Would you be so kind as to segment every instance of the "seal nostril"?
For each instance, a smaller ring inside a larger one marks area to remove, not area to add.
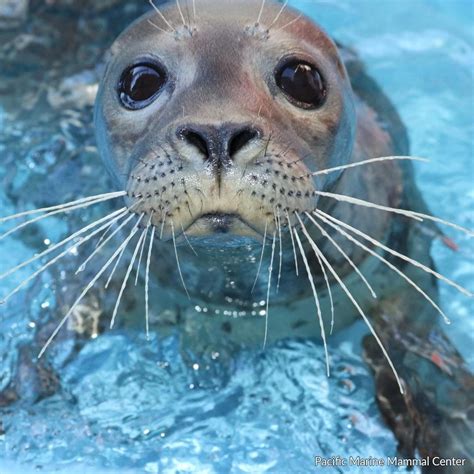
[[[209,150],[207,142],[199,133],[189,130],[183,130],[180,134],[181,137],[200,151],[204,155],[209,158]]]
[[[229,156],[232,157],[248,144],[250,142],[259,136],[258,131],[248,128],[246,128],[236,133],[231,139],[229,143]]]

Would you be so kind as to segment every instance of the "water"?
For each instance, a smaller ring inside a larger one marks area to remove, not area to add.
[[[66,340],[50,353],[64,389],[54,396],[34,403],[28,401],[0,411],[0,446],[0,472],[144,472],[257,473],[318,472],[312,465],[314,454],[383,457],[395,454],[396,444],[390,432],[383,426],[374,401],[371,377],[360,357],[359,340],[363,330],[359,325],[331,339],[332,379],[325,378],[322,347],[309,342],[282,342],[264,353],[246,351],[224,365],[217,360],[189,368],[182,359],[176,335],[147,342],[142,329],[113,331],[87,343],[77,356],[66,358],[71,350]],[[0,32],[1,57],[0,96],[1,214],[61,202],[107,190],[107,179],[101,172],[91,126],[92,99],[100,72],[102,53],[120,30],[147,8],[145,2],[110,1],[76,10],[43,7],[41,1],[32,2],[32,12],[19,34]],[[296,0],[290,3],[312,16],[334,36],[357,49],[373,75],[395,103],[409,131],[413,154],[430,158],[432,163],[417,165],[418,183],[435,214],[473,228],[473,111],[474,17],[471,1],[412,0],[408,1],[343,0],[313,1]],[[51,291],[67,284],[60,270],[48,274],[0,312],[0,390],[8,385],[21,348],[29,345],[36,326],[58,313],[59,293]],[[1,268],[8,268],[54,241],[92,216],[86,215],[67,222],[58,217],[14,239],[0,240]],[[442,304],[454,323],[446,329],[474,368],[472,303],[449,288],[442,286]],[[440,272],[470,288],[473,280],[472,244],[463,234],[448,232],[462,249],[456,254],[437,243],[432,253]],[[0,282],[2,295],[12,283]]]

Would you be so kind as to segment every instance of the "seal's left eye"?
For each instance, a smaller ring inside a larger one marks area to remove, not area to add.
[[[134,110],[141,109],[152,103],[166,82],[166,73],[155,65],[149,64],[140,64],[128,68],[123,74],[119,84],[119,96],[122,103],[125,107]]]
[[[322,106],[325,101],[327,93],[325,84],[321,74],[314,65],[297,60],[286,63],[277,70],[275,79],[278,86],[285,94],[290,101],[300,108],[313,109]]]

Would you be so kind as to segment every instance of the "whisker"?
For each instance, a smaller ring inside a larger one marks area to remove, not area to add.
[[[187,235],[182,224],[181,223],[182,233],[188,245],[192,251],[197,257],[198,255],[198,254],[194,248],[189,240]]]
[[[306,212],[306,215],[311,221],[320,231],[331,243],[339,252],[346,260],[358,275],[364,283],[369,290],[373,298],[378,298],[373,288],[358,268],[353,261],[347,254],[331,236],[320,226],[310,214]]]
[[[257,25],[260,24],[260,23],[263,13],[266,1],[267,0],[262,0],[262,1],[259,13],[257,19],[256,23]]]
[[[195,23],[197,18],[196,5],[196,0],[192,0],[192,3],[193,17]]]
[[[163,238],[163,235],[164,231],[165,223],[167,215],[166,216],[167,212],[163,213],[162,218],[160,234],[160,240],[164,239]]]
[[[154,4],[153,0],[149,0],[149,2],[150,4],[157,13],[168,27],[174,32],[176,31],[174,27],[171,24],[161,12],[159,8]]]
[[[271,257],[268,273],[268,277],[267,294],[266,301],[265,324],[265,331],[263,345],[263,349],[265,349],[267,343],[268,331],[269,307],[270,294],[271,290],[271,285],[274,259],[276,243],[276,230],[273,234],[273,239]]]
[[[326,285],[330,302],[331,318],[331,322],[330,335],[334,334],[333,333],[335,320],[335,316],[334,303],[331,287],[327,273],[324,265],[318,253],[314,252],[319,264],[322,271],[323,275]],[[311,216],[308,215],[308,213],[304,213],[309,216],[308,217],[312,220]],[[345,255],[341,248],[340,251]],[[352,261],[347,257],[350,262]],[[333,243],[338,247],[336,243]]]
[[[109,276],[104,289],[108,289],[112,281],[113,277],[126,250],[126,245],[119,254],[114,266]],[[138,228],[141,221],[144,216],[144,214],[142,213],[135,224],[130,233],[131,234],[135,235],[136,231]]]
[[[135,216],[134,214],[130,214],[125,221],[120,224],[110,235],[108,238],[103,241],[100,245],[96,247],[89,257],[76,269],[75,275],[79,274],[85,270],[87,265],[97,253],[99,253],[101,250],[116,234],[132,220]]]
[[[84,227],[78,231],[49,248],[5,272],[0,275],[0,280],[2,280],[21,269],[53,252],[59,248],[65,245],[69,242],[72,241],[83,234],[105,222],[109,225],[109,221],[110,219],[112,224],[121,219],[127,212],[127,208],[125,207],[108,215]]]
[[[474,236],[474,231],[458,225],[433,216],[412,211],[384,206],[360,199],[340,194],[328,193],[330,192],[315,191],[316,194],[334,199],[338,201],[346,202],[352,204],[361,206],[399,214],[421,222],[426,219],[435,222],[454,228],[463,232],[470,236]]]
[[[83,203],[106,197],[112,199],[126,195],[128,193],[124,192],[117,192],[101,194],[87,197],[72,201],[68,203],[53,206],[21,212],[16,214],[0,218],[0,224],[11,220],[30,215],[38,214],[39,213],[65,209],[72,206]]]
[[[277,23],[287,6],[289,2],[286,0],[282,6],[280,10],[273,21],[268,28],[268,31],[270,31],[273,26]]]
[[[190,296],[187,288],[185,282],[182,272],[180,263],[179,258],[176,242],[174,226],[173,222],[171,222],[172,236],[174,248],[175,256],[177,264],[178,270],[182,284],[187,295],[190,300]]]
[[[393,363],[390,357],[381,340],[370,322],[368,318],[360,306],[357,302],[354,297],[337,273],[321,251],[315,246],[314,248],[319,254],[326,266],[332,274],[339,284],[354,306],[362,317],[370,331],[374,337],[383,353],[387,361],[390,366],[399,386],[401,394],[405,393],[403,385],[401,381]]]
[[[65,209],[59,209],[49,212],[45,214],[26,221],[1,235],[0,236],[0,240],[2,240],[8,236],[21,229],[25,227],[34,223],[55,215],[62,213],[68,212],[74,210],[85,208],[99,203],[120,197],[124,196],[127,193],[121,193],[112,197],[108,196],[85,202],[72,206],[70,206]]]
[[[292,245],[295,265],[296,275],[299,276],[299,271],[297,254],[296,249],[295,241],[293,233],[290,217],[287,210],[286,212],[286,216],[289,228]]]
[[[279,244],[279,268],[277,284],[277,293],[279,292],[282,273],[283,255],[282,233],[281,224],[281,220],[280,215],[278,210],[278,214],[275,216],[278,228]]]
[[[10,298],[21,290],[24,286],[35,278],[66,255],[73,249],[78,247],[84,244],[98,234],[109,224],[107,223],[98,229],[97,229],[90,234],[86,236],[79,242],[68,248],[49,261],[29,276],[22,281],[12,290],[0,301],[0,305],[6,303]]]
[[[386,157],[382,157],[369,159],[353,163],[346,165],[334,167],[311,173],[314,176],[322,175],[326,175],[334,172],[353,168],[369,164],[381,162],[394,161],[410,161],[429,162],[429,160],[424,158],[407,156],[390,156]]]
[[[302,13],[295,18],[294,19],[283,26],[277,29],[276,31],[280,31],[290,26],[295,23],[299,20],[300,20],[303,15]]]
[[[146,332],[146,337],[148,341],[150,339],[149,334],[149,279],[150,267],[152,251],[154,243],[156,227],[153,226],[149,245],[147,261],[146,267],[145,284],[145,310]]]
[[[151,217],[150,215],[150,220],[147,225],[143,231],[144,237],[143,239],[139,257],[137,265],[135,280],[135,286],[137,286],[140,273],[141,263],[143,258],[146,242],[146,241],[151,223]]]
[[[411,279],[399,269],[383,257],[365,245],[343,230],[338,224],[343,224],[340,220],[338,223],[332,222],[333,218],[330,220],[318,212],[318,217],[324,222],[329,225],[355,244],[382,262],[398,274],[405,280],[429,302],[443,318],[446,324],[450,324],[450,320],[436,302],[425,292]]]
[[[268,221],[266,221],[263,240],[262,245],[262,249],[259,263],[256,277],[254,281],[254,283],[252,287],[251,293],[255,292],[254,291],[259,278],[263,261],[265,250],[266,241],[268,228]]]
[[[176,0],[176,5],[184,27],[185,26],[186,28],[187,24],[185,18],[181,9],[181,8],[179,0]]]
[[[107,236],[109,232],[110,232],[114,225],[117,221],[112,221],[104,231],[95,245],[96,248],[100,245]],[[126,215],[126,212],[123,214]]]
[[[156,29],[163,33],[172,37],[173,37],[173,34],[163,28],[162,28],[155,23],[149,19],[148,18],[147,22]]]
[[[145,239],[147,233],[143,231],[136,245],[129,265],[122,283],[116,303],[114,309],[110,325],[110,329],[114,328],[116,319],[120,305],[121,300],[124,292],[126,288],[128,280],[132,271],[136,258],[142,243]],[[148,227],[146,227],[145,230],[148,231]]]
[[[325,354],[327,375],[329,378],[330,374],[330,367],[328,350],[326,338],[325,327],[322,315],[319,298],[309,264],[301,241],[300,237],[296,228],[294,228],[294,233],[307,273],[308,277],[312,290],[314,298],[316,304],[317,312]],[[303,226],[303,231],[310,242],[310,244],[315,245],[304,227]],[[302,222],[298,214],[296,214],[301,223]]]
[[[331,220],[332,219],[337,220],[341,226],[353,232],[374,245],[395,256],[428,273],[458,290],[461,293],[469,297],[473,297],[474,294],[465,288],[429,267],[413,259],[390,248],[356,228],[336,219],[322,211],[317,210],[322,214]]]
[[[106,228],[103,234],[98,241],[95,246],[97,248],[103,242],[107,235],[111,230],[116,223],[117,222],[112,222],[107,229]],[[128,208],[128,213],[129,211],[131,215],[132,214],[132,210],[138,206],[138,205],[144,201],[144,199],[140,199],[133,204]]]
[[[120,252],[126,247],[135,234],[139,227],[135,227],[135,232],[130,234],[122,244],[118,248],[110,258],[103,266],[92,280],[88,284],[80,295],[73,304],[67,313],[60,322],[47,341],[43,346],[41,350],[38,355],[39,360],[44,354],[64,325],[68,320],[80,302],[89,291],[95,284],[115,259]]]

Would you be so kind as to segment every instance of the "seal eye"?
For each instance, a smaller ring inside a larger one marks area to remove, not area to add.
[[[295,105],[302,108],[311,109],[320,107],[324,102],[326,98],[327,92],[323,79],[319,71],[315,67],[308,63],[297,61],[293,61],[283,65],[276,73],[276,82],[278,86]]]
[[[148,64],[138,64],[127,69],[123,74],[119,84],[119,96],[122,103],[125,107],[134,110],[142,109],[151,103],[156,97],[166,82],[166,73],[156,65]]]

